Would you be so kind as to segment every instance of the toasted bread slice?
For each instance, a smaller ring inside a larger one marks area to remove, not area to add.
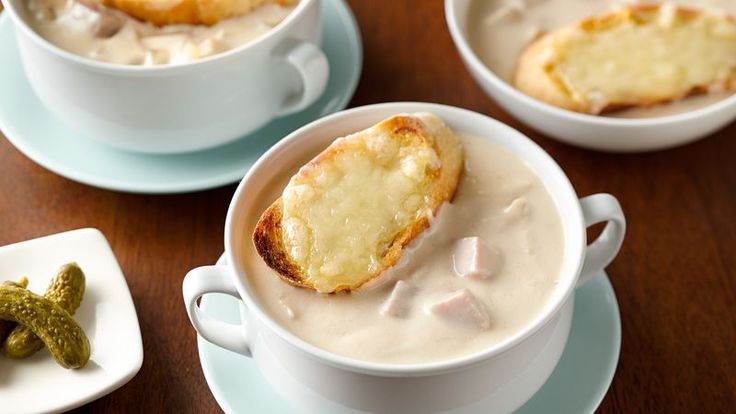
[[[636,106],[648,106],[680,99],[693,94],[711,91],[730,91],[736,89],[736,20],[722,12],[699,10],[666,4],[630,6],[587,19],[545,35],[529,45],[521,55],[515,75],[514,84],[522,91],[531,96],[556,106],[574,111],[595,114]]]
[[[211,25],[225,19],[242,15],[266,3],[276,3],[284,5],[292,4],[295,0],[102,0],[104,5],[116,8],[134,17],[157,25],[176,24],[200,24]]]
[[[395,264],[406,246],[430,225],[430,220],[444,202],[450,201],[455,192],[463,166],[462,146],[457,136],[436,116],[425,112],[391,117],[367,129],[334,141],[329,147],[305,165],[293,176],[281,196],[264,212],[256,226],[253,236],[255,248],[269,266],[278,272],[281,278],[289,283],[326,293],[356,289]]]

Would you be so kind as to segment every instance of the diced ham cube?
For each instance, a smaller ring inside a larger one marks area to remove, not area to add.
[[[113,11],[105,7],[101,4],[92,0],[77,0],[77,3],[87,8],[92,13],[95,15],[94,21],[93,32],[96,37],[103,38],[109,38],[116,34],[122,27],[124,23],[123,19]]]
[[[498,273],[501,265],[501,254],[497,249],[488,246],[478,237],[467,237],[459,240],[456,244],[453,256],[453,265],[456,274],[461,277],[466,277],[479,280],[488,278]]]
[[[399,280],[395,285],[388,299],[384,303],[380,310],[380,314],[384,316],[396,317],[399,318],[404,317],[409,313],[410,307],[410,300],[414,293],[414,288],[409,284],[401,280]]]
[[[111,11],[104,9],[100,11],[94,30],[94,36],[101,38],[109,38],[116,34],[122,27],[124,23],[121,17],[120,17]]]
[[[462,289],[429,306],[428,310],[430,314],[437,316],[448,321],[476,327],[482,329],[486,329],[490,327],[490,319],[482,304],[478,302],[474,295],[466,289]]]

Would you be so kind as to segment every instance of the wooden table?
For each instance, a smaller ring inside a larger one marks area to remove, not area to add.
[[[711,137],[684,147],[650,154],[614,155],[582,150],[549,140],[512,118],[481,92],[464,68],[446,30],[442,2],[376,1],[352,0],[352,5],[363,34],[365,57],[362,79],[351,106],[402,100],[438,102],[464,107],[490,115],[519,129],[543,146],[562,165],[580,195],[609,191],[620,199],[630,224],[623,250],[608,271],[619,300],[623,327],[623,342],[618,370],[612,386],[600,408],[601,413],[642,412],[733,412],[736,408],[736,148],[736,125],[732,125]],[[106,191],[69,181],[43,169],[21,154],[5,140],[0,140],[0,245],[85,226],[98,227],[110,241],[127,278],[138,313],[143,336],[145,357],[142,369],[134,379],[120,389],[78,410],[94,412],[211,412],[220,411],[205,382],[198,360],[195,333],[188,321],[181,297],[181,281],[188,269],[214,262],[223,250],[223,221],[234,186],[190,194],[157,196],[126,194]]]

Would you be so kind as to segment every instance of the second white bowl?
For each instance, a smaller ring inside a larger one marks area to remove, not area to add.
[[[528,96],[507,83],[487,67],[479,58],[467,40],[469,9],[473,0],[445,0],[445,10],[448,27],[454,42],[466,66],[483,90],[507,111],[536,130],[566,143],[590,149],[619,152],[635,152],[662,149],[676,146],[691,142],[704,137],[722,128],[736,118],[736,95],[732,96],[707,107],[677,115],[639,119],[622,119],[582,114],[555,107]]]

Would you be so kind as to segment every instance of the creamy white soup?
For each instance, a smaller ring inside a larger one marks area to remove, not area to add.
[[[650,0],[475,0],[471,6],[469,17],[468,35],[471,45],[479,57],[490,69],[507,82],[511,83],[518,59],[526,45],[543,33],[552,31],[579,20],[627,4],[652,4],[658,2]],[[693,96],[679,101],[645,108],[633,108],[606,114],[606,116],[630,118],[639,118],[663,116],[686,112],[701,108],[725,98],[731,94],[714,92],[706,95]],[[718,8],[736,15],[736,0],[675,0],[668,2],[703,8]]]
[[[453,202],[443,206],[427,232],[411,245],[398,264],[379,278],[353,292],[327,295],[286,284],[264,263],[249,242],[243,254],[249,281],[261,306],[282,326],[311,344],[341,355],[374,362],[409,364],[437,361],[472,353],[491,347],[523,329],[538,315],[556,287],[564,253],[564,238],[558,211],[542,182],[521,159],[486,139],[462,136],[466,156],[465,167]],[[263,194],[259,213],[279,196],[289,177],[285,176],[269,184],[270,191]],[[249,217],[248,228],[253,229],[259,217]]]
[[[90,2],[72,0],[27,0],[28,21],[35,31],[53,44],[78,55],[106,62],[134,65],[159,65],[191,62],[244,45],[260,37],[281,22],[296,7],[269,3],[241,16],[223,20],[211,26],[179,24],[158,26],[135,19],[120,11]]]

